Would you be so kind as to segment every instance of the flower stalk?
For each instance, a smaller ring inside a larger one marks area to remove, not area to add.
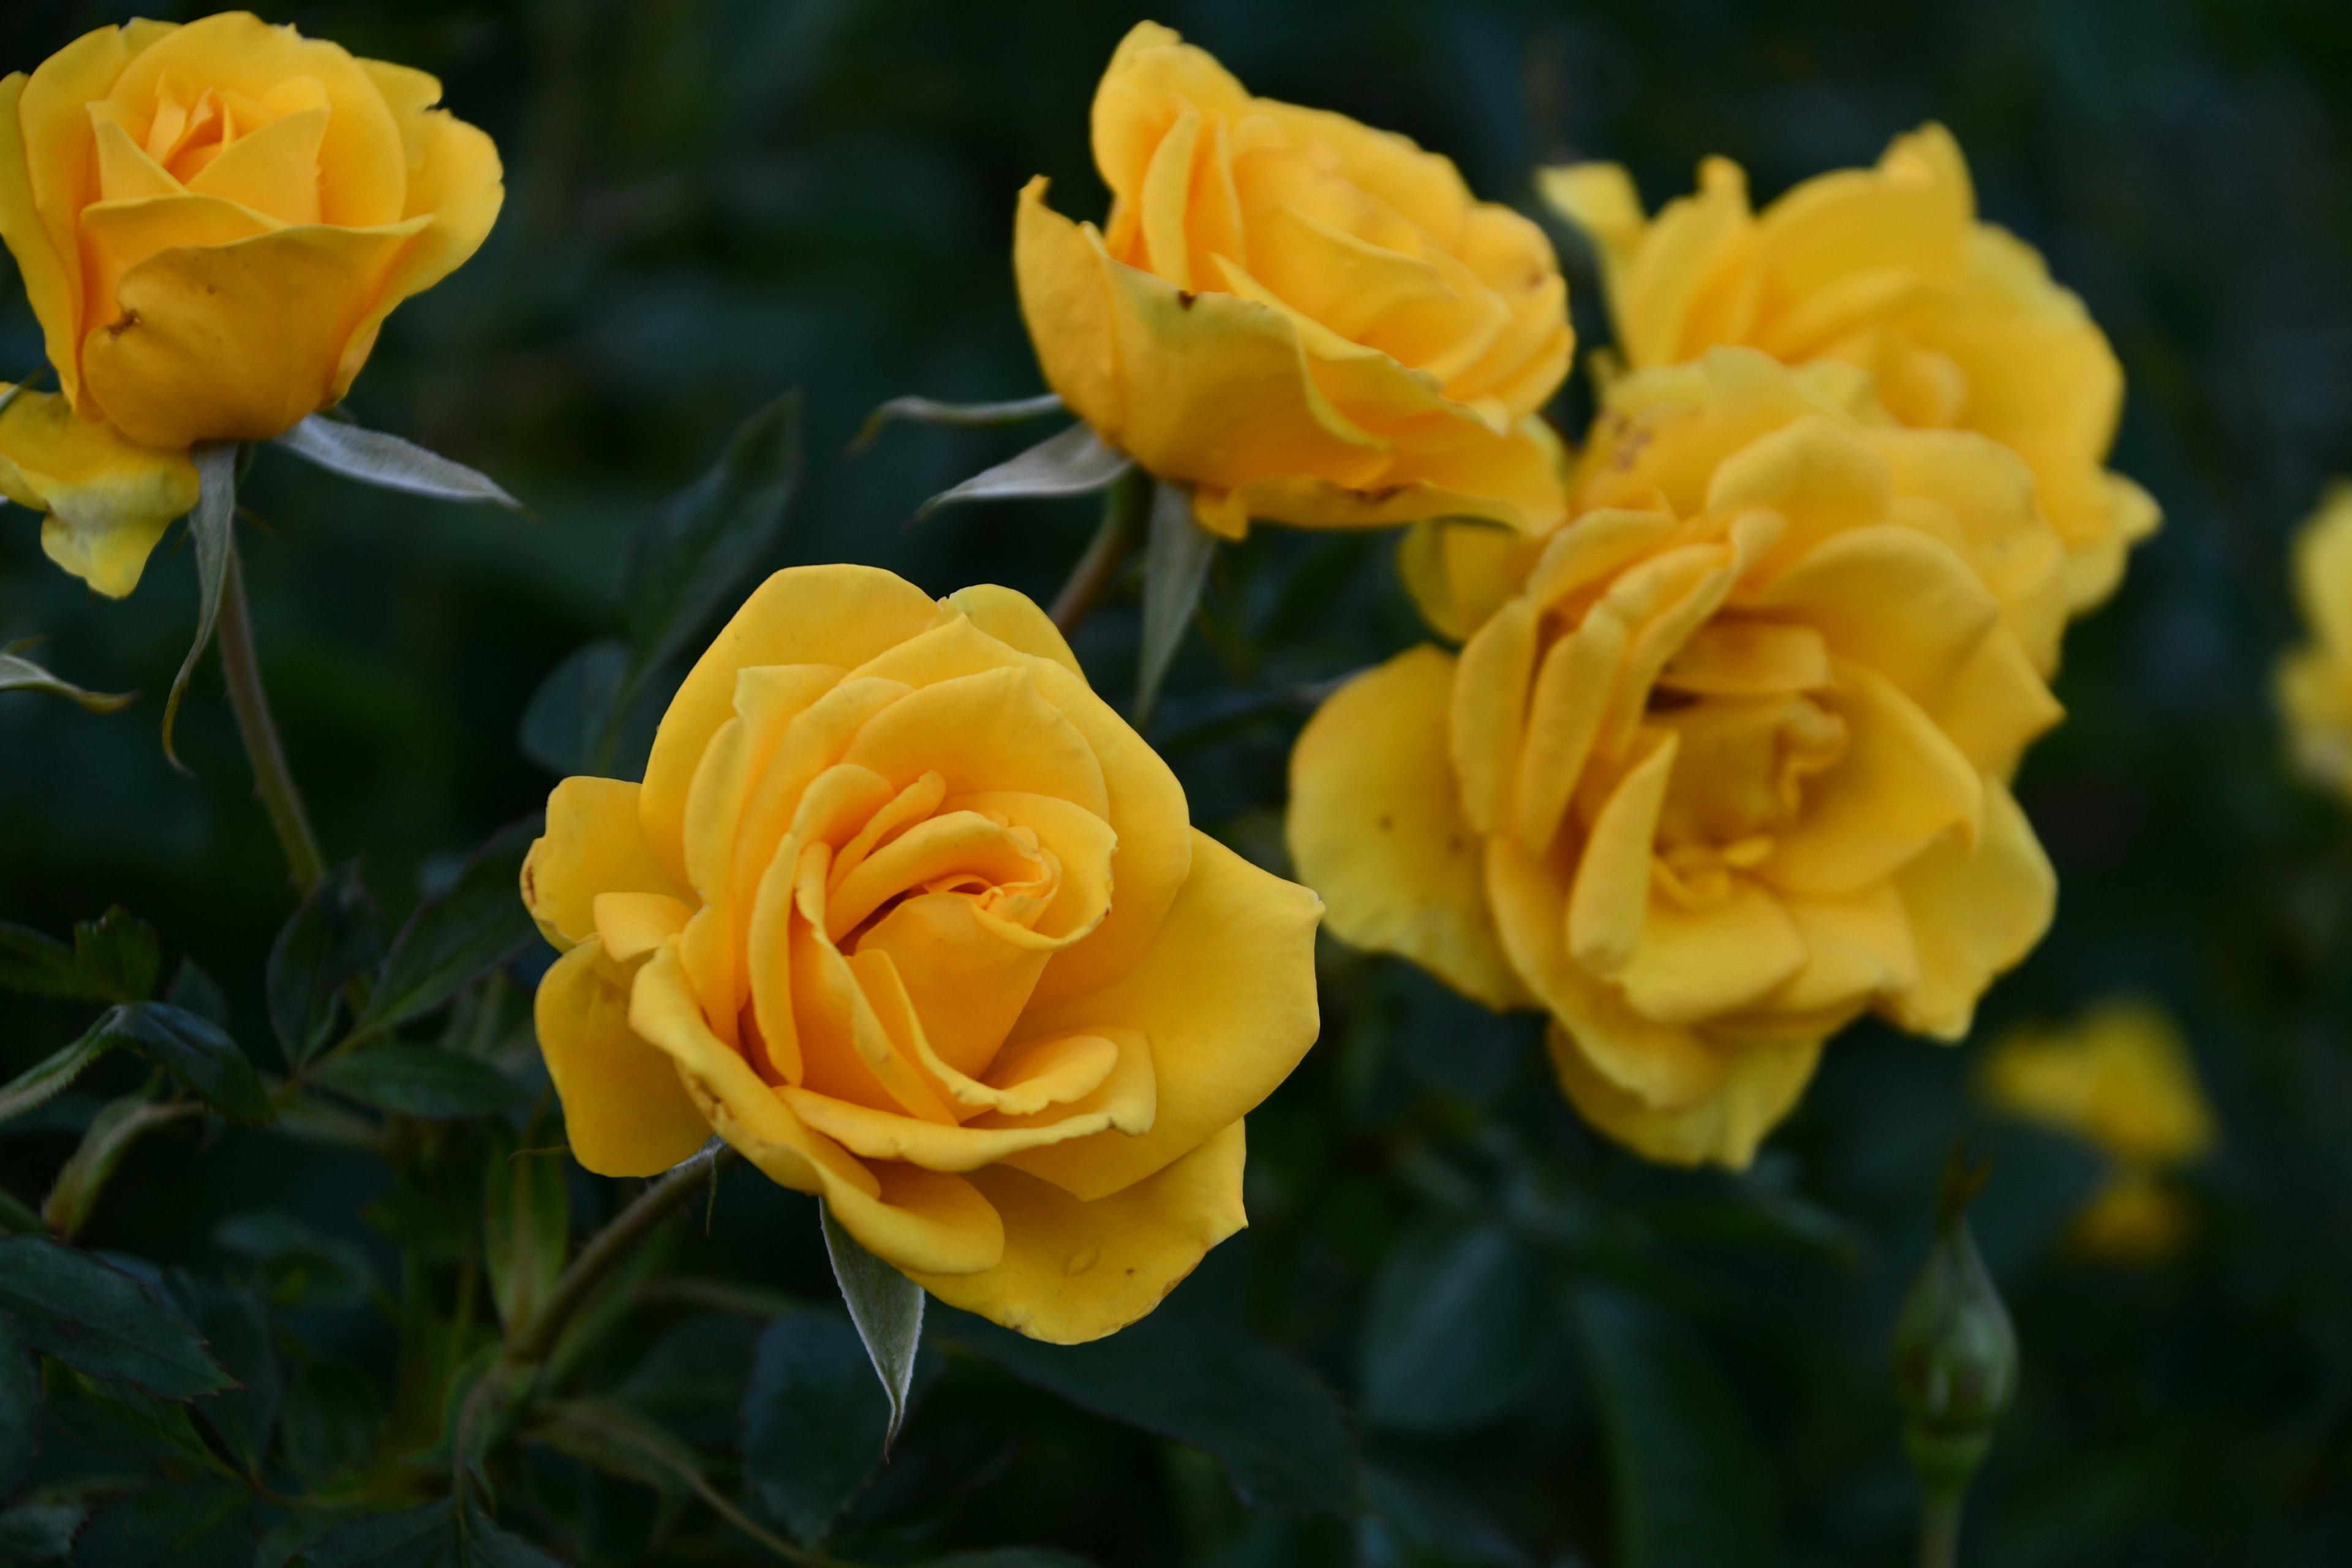
[[[297,889],[306,895],[323,879],[325,863],[303,801],[285,757],[259,671],[241,562],[232,542],[222,593],[218,637],[222,665],[239,733],[254,773],[257,794],[268,811]]]
[[[1068,637],[1112,586],[1124,565],[1141,542],[1152,489],[1152,479],[1139,468],[1131,468],[1107,489],[1099,525],[1047,612],[1058,630]]]

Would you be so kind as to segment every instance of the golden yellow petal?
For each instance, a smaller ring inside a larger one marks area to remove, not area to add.
[[[1005,1165],[987,1167],[968,1177],[1004,1219],[1002,1261],[984,1271],[950,1276],[908,1272],[940,1300],[1049,1343],[1076,1343],[1104,1337],[1144,1317],[1195,1268],[1209,1249],[1246,1226],[1242,1187],[1246,1136],[1237,1119],[1151,1174],[1107,1195],[1084,1202],[1061,1188]]]
[[[63,395],[23,392],[0,415],[0,494],[46,514],[42,531],[43,549],[52,560],[101,594],[119,598],[134,589],[154,546],[172,520],[193,509],[198,495],[198,476],[185,451],[157,450],[131,442],[110,425],[80,419]]]
[[[1115,444],[1125,423],[1126,402],[1118,374],[1109,301],[1108,262],[1093,226],[1075,224],[1045,205],[1046,179],[1038,175],[1022,191],[1016,211],[1014,266],[1021,308],[1046,383],[1074,413]]]
[[[691,1157],[711,1135],[711,1129],[681,1083],[673,1060],[634,1033],[629,1024],[631,969],[608,960],[593,936],[560,958],[542,978],[535,1001],[535,1022],[541,1052],[564,1110],[567,1137],[575,1158],[588,1170],[607,1176],[651,1176]]]
[[[2055,875],[2022,812],[2002,784],[1987,781],[1983,832],[1973,852],[1955,839],[1940,843],[1904,869],[1896,882],[1910,917],[1920,965],[1919,983],[1893,995],[1882,1010],[1902,1027],[1949,1041],[1966,1037],[1977,1000],[1993,977],[2020,961],[2038,942],[2055,911]]]
[[[103,99],[133,56],[123,31],[110,26],[86,33],[42,62],[29,78],[17,74],[0,83],[0,235],[17,261],[28,299],[41,324],[47,357],[66,394],[87,417],[97,415],[82,395],[80,350],[89,311],[85,307],[79,224],[81,212],[100,196],[89,103]]]
[[[1526,1005],[1529,998],[1504,955],[1486,900],[1483,847],[1462,810],[1446,746],[1455,661],[1439,649],[1423,646],[1349,681],[1324,703],[1301,732],[1291,757],[1286,837],[1297,876],[1325,899],[1331,934],[1360,947],[1395,952],[1419,963],[1458,990],[1495,1009]]]
[[[562,780],[549,795],[546,833],[535,842],[521,870],[521,896],[543,934],[557,947],[567,949],[588,940],[597,930],[595,899],[604,893],[655,893],[678,900],[686,889],[672,880],[656,859],[639,825],[639,785],[616,780],[579,776]]]
[[[1556,1026],[1549,1035],[1549,1054],[1562,1089],[1580,1113],[1595,1127],[1654,1162],[1682,1165],[1717,1164],[1738,1171],[1747,1168],[1763,1137],[1795,1106],[1818,1063],[1821,1042],[1747,1045],[1725,1050],[1726,1070],[1719,1087],[1706,1098],[1685,1107],[1662,1110],[1621,1088],[1593,1068],[1567,1031]]]
[[[1158,1084],[1157,1121],[1145,1136],[1037,1151],[1019,1158],[1022,1167],[1088,1201],[1117,1191],[1165,1166],[1254,1108],[1296,1068],[1319,1030],[1313,963],[1313,935],[1322,905],[1312,892],[1265,872],[1195,829],[1191,871],[1150,947],[1135,967],[1096,991],[1031,1006],[1012,1034],[1014,1040],[1118,1027],[1138,1030],[1148,1039]]]

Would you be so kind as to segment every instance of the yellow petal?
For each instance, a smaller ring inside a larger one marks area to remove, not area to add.
[[[2028,652],[2035,669],[2046,676],[2057,668],[2059,641],[2068,616],[2066,550],[2037,505],[2032,472],[2012,451],[1969,431],[1871,431],[1869,440],[1887,464],[1906,521],[1932,530],[1968,561],[2001,606],[2004,619]]]
[[[567,1137],[576,1160],[587,1170],[607,1176],[656,1175],[696,1153],[712,1131],[681,1082],[670,1058],[639,1037],[629,1026],[629,971],[607,959],[593,936],[560,958],[542,978],[535,1002],[535,1021],[541,1052],[564,1110]]]
[[[94,328],[83,344],[84,368],[89,392],[126,433],[150,445],[172,447],[205,439],[260,440],[276,436],[336,398],[340,365],[353,331],[410,241],[431,220],[414,219],[372,230],[312,226],[287,228],[227,244],[165,248],[130,268],[115,288],[122,317]]]
[[[1024,654],[1050,659],[1083,680],[1084,673],[1060,630],[1034,600],[1017,591],[991,584],[970,586],[948,596],[943,605],[966,616],[976,628]]]
[[[48,58],[28,78],[20,73],[0,81],[0,235],[18,263],[27,296],[42,328],[47,353],[65,393],[84,414],[95,417],[96,409],[85,405],[81,392],[80,349],[86,317],[79,232],[79,216],[100,195],[89,104],[103,98],[133,56],[123,30],[109,26],[86,33]]]
[[[1679,736],[1668,729],[1643,731],[1638,750],[1608,794],[1583,846],[1567,910],[1568,952],[1575,963],[1602,977],[1615,976],[1631,959],[1639,943],[1650,908],[1656,830],[1679,746]]]
[[[845,763],[867,767],[901,786],[933,770],[940,773],[950,795],[992,790],[1018,791],[1060,796],[1100,816],[1108,813],[1108,800],[1100,763],[1083,735],[1042,695],[1025,669],[1000,668],[920,687],[868,720],[843,755]]]
[[[1987,813],[1990,784],[1964,753],[1912,701],[1875,671],[1843,665],[1833,708],[1846,724],[1848,747],[1839,762],[1806,783],[1802,813],[1797,826],[1780,837],[1758,874],[1773,887],[1800,894],[1853,895],[1898,871],[1943,837],[1963,847],[1975,844]]]
[[[1140,1137],[1043,1150],[1020,1157],[1022,1166],[1087,1201],[1114,1192],[1167,1165],[1253,1109],[1294,1069],[1319,1031],[1313,966],[1313,935],[1322,905],[1310,891],[1261,870],[1196,830],[1191,872],[1148,952],[1135,968],[1097,990],[1030,1008],[1013,1032],[1014,1040],[1125,1026],[1148,1038],[1158,1082],[1158,1114],[1151,1131]]]
[[[404,216],[410,163],[398,128],[376,80],[346,51],[331,41],[303,38],[292,26],[269,26],[246,12],[209,16],[157,38],[126,65],[106,96],[136,114],[155,104],[164,72],[175,71],[194,84],[260,100],[291,78],[316,79],[331,111],[317,155],[320,222],[341,227],[367,227],[395,223]]]
[[[1835,660],[1874,669],[1916,703],[1932,710],[1944,700],[1987,637],[2000,627],[2000,606],[1981,582],[1948,545],[1909,528],[1884,524],[1856,528],[1831,538],[1748,596],[1748,603],[1768,615],[1810,626],[1820,633]]]
[[[647,841],[676,883],[685,884],[684,823],[688,789],[710,739],[733,714],[738,672],[748,667],[772,665],[831,665],[851,668],[898,642],[920,634],[933,620],[934,602],[910,583],[879,569],[847,564],[789,568],[773,575],[752,593],[693,667],[662,720],[646,769],[641,808]]]
[[[1509,601],[1486,621],[1465,647],[1457,669],[1449,731],[1450,747],[1465,816],[1481,835],[1498,832],[1510,810],[1529,684],[1533,677],[1539,608],[1523,596]]]
[[[1884,1011],[1901,1026],[1942,1039],[1957,1040],[1968,1034],[1977,1000],[1994,975],[2018,963],[2038,942],[2055,911],[2055,875],[2022,812],[2003,785],[1987,782],[1983,833],[1973,852],[1956,840],[1939,844],[1906,868],[1896,882],[1911,920],[1920,966],[1919,982],[1890,998]]]
[[[648,953],[685,930],[694,913],[684,901],[661,893],[624,891],[596,893],[593,901],[597,937],[604,952],[617,963],[625,963]]]
[[[1079,1343],[1114,1332],[1146,1315],[1196,1267],[1209,1249],[1246,1226],[1242,1188],[1246,1135],[1237,1119],[1148,1177],[1090,1202],[1006,1165],[988,1167],[969,1177],[1003,1218],[1004,1237],[1002,1260],[985,1271],[946,1277],[910,1270],[908,1275],[942,1301],[1049,1343]]]
[[[562,781],[549,795],[546,832],[531,848],[521,872],[522,898],[543,934],[556,947],[567,949],[588,940],[597,930],[595,900],[604,893],[655,893],[677,900],[684,891],[656,860],[639,826],[638,784],[580,775]]]
[[[1874,994],[1903,990],[1917,984],[1920,969],[1907,911],[1893,884],[1882,883],[1846,898],[1789,898],[1783,903],[1802,941],[1805,963],[1767,1003],[1773,1010],[1790,1015],[1824,1013],[1842,1008],[1858,1008]]]
[[[324,106],[282,116],[235,142],[186,183],[189,191],[226,199],[286,224],[318,223],[320,207],[319,154],[331,112]]]
[[[1818,1063],[1821,1042],[1747,1045],[1728,1051],[1724,1081],[1710,1096],[1688,1107],[1660,1110],[1615,1085],[1588,1064],[1566,1031],[1555,1026],[1549,1037],[1550,1056],[1562,1089],[1581,1115],[1597,1128],[1651,1160],[1678,1165],[1717,1164],[1738,1171],[1748,1167],[1763,1137],[1794,1107]]]
[[[0,414],[0,495],[44,513],[42,546],[52,560],[106,595],[121,598],[136,587],[147,559],[171,521],[194,508],[199,489],[196,473],[185,452],[147,448],[127,439],[110,425],[78,418],[65,395],[23,391]]]
[[[1301,732],[1291,757],[1286,836],[1298,877],[1325,899],[1330,932],[1357,946],[1401,953],[1491,1008],[1524,1005],[1528,995],[1504,956],[1486,905],[1482,845],[1462,811],[1446,744],[1455,661],[1439,649],[1423,646],[1351,680],[1324,703]]]
[[[1551,843],[1581,780],[1594,741],[1618,691],[1618,675],[1626,652],[1627,624],[1607,601],[1592,607],[1576,631],[1552,644],[1539,666],[1525,722],[1526,732],[1517,769],[1515,830],[1527,847],[1538,852]]]
[[[1559,521],[1564,505],[1559,438],[1540,417],[1528,416],[1498,435],[1483,433],[1466,441],[1398,450],[1374,481],[1339,482],[1334,479],[1278,474],[1248,480],[1236,492],[1248,515],[1303,527],[1361,529],[1446,517],[1487,519],[1525,533],[1537,533]]]
[[[1046,179],[1038,175],[1022,190],[1016,211],[1014,266],[1022,311],[1046,381],[1074,413],[1115,444],[1125,422],[1126,404],[1118,377],[1109,297],[1108,261],[1093,225],[1077,225],[1045,205]]]
[[[1663,1024],[1699,1025],[1752,1004],[1796,974],[1804,965],[1807,952],[1799,928],[1779,899],[1742,877],[1734,879],[1731,894],[1718,901],[1685,908],[1670,897],[1652,898],[1638,944],[1616,977],[1629,1005],[1642,1016]]]
[[[696,1104],[713,1130],[778,1184],[823,1196],[843,1224],[868,1250],[902,1269],[961,1274],[992,1268],[1003,1255],[1005,1237],[995,1210],[971,1183],[960,1176],[893,1163],[866,1166],[829,1138],[806,1128],[740,1056],[711,1034],[672,942],[656,952],[640,972],[631,998],[630,1026],[676,1061]]]
[[[1440,518],[1416,524],[1400,540],[1397,559],[1399,572],[1426,621],[1440,636],[1457,643],[1466,642],[1491,616],[1522,586],[1537,552],[1538,542],[1515,531]]]

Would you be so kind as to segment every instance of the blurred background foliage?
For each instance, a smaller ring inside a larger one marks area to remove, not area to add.
[[[1303,1388],[1250,1411],[1139,1413],[1118,1372],[1036,1364],[949,1317],[898,1452],[833,1531],[845,1560],[887,1563],[1024,1541],[1118,1563],[1786,1564],[1902,1560],[1916,1510],[1886,1371],[1886,1329],[1927,1239],[1940,1162],[1964,1133],[1996,1163],[1974,1217],[2023,1342],[2021,1392],[1972,1500],[1970,1556],[2008,1565],[2346,1562],[2352,1542],[2352,817],[2284,773],[2268,668],[2294,632],[2282,548],[2326,475],[2352,465],[2352,16],[2329,0],[1803,0],[1766,7],[1717,0],[1174,0],[1151,14],[1215,52],[1255,91],[1339,110],[1451,154],[1481,194],[1529,207],[1537,163],[1601,155],[1627,163],[1653,204],[1686,190],[1702,154],[1739,158],[1760,198],[1939,118],[1969,152],[1985,214],[2038,243],[2112,335],[2130,381],[2116,459],[2168,513],[2115,602],[2071,637],[2057,689],[2071,720],[2028,759],[2019,787],[2061,875],[2058,923],[1954,1050],[1860,1026],[1835,1043],[1807,1100],[1746,1176],[1649,1170],[1580,1129],[1549,1082],[1533,1019],[1491,1019],[1399,965],[1325,946],[1323,1041],[1250,1125],[1250,1230],[1221,1248],[1124,1352],[1170,1383]],[[434,72],[508,160],[506,215],[474,264],[395,316],[351,402],[356,416],[488,470],[536,510],[528,520],[365,491],[266,452],[247,484],[248,574],[269,689],[331,859],[352,856],[394,922],[493,830],[536,809],[551,780],[516,742],[531,691],[582,641],[609,631],[626,531],[780,392],[804,388],[809,472],[797,516],[764,565],[849,559],[889,566],[937,594],[984,580],[1050,595],[1093,525],[1086,502],[954,508],[910,528],[918,502],[1035,436],[895,428],[860,458],[839,456],[868,408],[893,394],[1010,398],[1039,389],[1011,289],[1013,193],[1042,171],[1074,214],[1102,209],[1085,136],[1092,86],[1134,11],[1060,0],[352,0],[272,7],[269,19]],[[220,981],[231,1032],[268,1061],[262,957],[295,905],[210,666],[181,720],[187,779],[164,764],[155,721],[193,620],[194,563],[168,543],[128,603],[100,601],[41,559],[30,513],[0,515],[0,639],[45,635],[44,662],[83,685],[149,695],[110,718],[31,695],[0,698],[0,919],[56,932],[122,903]],[[416,1184],[367,1157],[192,1121],[140,1143],[99,1201],[81,1239],[216,1279],[246,1279],[288,1215],[331,1243],[307,1285],[274,1289],[295,1380],[360,1392],[287,1405],[282,1462],[322,1468],[433,1432],[432,1410],[364,1415],[413,1320],[368,1304],[405,1269],[445,1295],[467,1260],[418,1250]],[[1279,869],[1284,760],[1316,686],[1420,638],[1387,539],[1261,531],[1223,558],[1152,726],[1206,828]],[[810,1204],[736,1170],[709,1219],[666,1234],[663,1280],[576,1376],[704,1455],[730,1497],[791,1534],[815,1504],[733,1479],[741,1395],[839,1350],[837,1305],[760,1326],[782,1307],[835,1300]],[[2183,1177],[2197,1224],[2168,1258],[2105,1264],[2070,1244],[2070,1219],[2105,1173],[2090,1146],[1990,1116],[1974,1085],[1984,1041],[2015,1020],[2061,1020],[2118,993],[2154,998],[2181,1023],[2221,1128],[2217,1150]],[[573,1562],[761,1560],[760,1549],[687,1495],[605,1476],[583,1447],[536,1444],[511,1462],[500,1518]],[[0,1186],[37,1203],[99,1100],[77,1094],[0,1131]],[[0,9],[0,65],[23,69],[124,6],[14,0]],[[494,1151],[536,1135],[517,1120],[432,1133],[461,1232]],[[0,1078],[70,1040],[88,1020],[66,1004],[5,1000]],[[1098,687],[1130,691],[1138,617],[1131,592],[1096,614],[1076,643]],[[0,370],[39,364],[39,336],[11,274],[0,285]],[[1607,338],[1589,258],[1560,235],[1583,343]],[[1339,1500],[1296,1473],[1335,1443],[1357,1479]],[[628,1194],[572,1173],[576,1234]]]

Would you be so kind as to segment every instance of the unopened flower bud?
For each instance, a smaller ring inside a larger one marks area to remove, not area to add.
[[[1963,1211],[1984,1174],[1961,1173],[1957,1166],[1947,1176],[1937,1241],[1898,1312],[1893,1341],[1896,1390],[1906,1414],[1906,1442],[1923,1483],[1933,1495],[1963,1489],[1988,1450],[1993,1424],[2014,1396],[2019,1352],[2011,1321],[1976,1247]]]

